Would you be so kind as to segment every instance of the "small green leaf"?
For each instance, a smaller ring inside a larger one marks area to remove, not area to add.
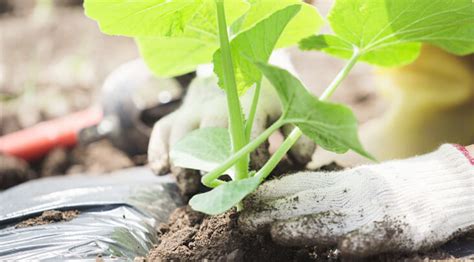
[[[243,95],[252,85],[260,81],[262,76],[260,71],[251,61],[260,61],[267,62],[281,34],[288,23],[301,9],[301,5],[292,5],[276,12],[267,18],[261,21],[246,31],[242,32],[233,39],[230,43],[236,80],[237,84],[237,88],[239,95]],[[224,80],[221,52],[219,48],[214,55],[214,70],[219,78],[219,84],[222,88]]]
[[[469,0],[341,0],[336,1],[328,17],[331,27],[336,35],[330,37],[325,35],[303,40],[300,46],[304,49],[312,49],[321,50],[335,56],[346,58],[350,57],[352,52],[346,49],[359,49],[362,55],[359,60],[382,66],[396,66],[410,63],[419,55],[421,43],[427,43],[437,46],[457,55],[464,55],[474,52],[474,2]]]
[[[255,176],[241,180],[228,182],[220,186],[219,186],[208,192],[196,195],[189,200],[189,204],[194,210],[211,215],[215,215],[223,213],[235,206],[249,194],[256,190],[261,181],[260,177]]]
[[[229,134],[227,129],[223,128],[201,128],[203,129],[198,129],[188,134],[171,148],[170,156],[172,164],[180,167],[206,171],[210,171],[217,167],[229,157],[231,153],[231,147]]]
[[[345,106],[321,101],[309,93],[300,81],[285,70],[263,63],[257,63],[257,65],[276,90],[283,106],[283,121],[293,124],[300,128],[303,133],[325,149],[339,153],[343,153],[350,149],[366,157],[371,158],[370,154],[365,151],[358,138],[357,131],[357,121],[350,108]]]

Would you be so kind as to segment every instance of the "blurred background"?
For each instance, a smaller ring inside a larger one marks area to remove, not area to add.
[[[0,136],[33,126],[43,121],[54,119],[88,108],[93,105],[100,105],[104,81],[109,74],[123,64],[140,56],[132,39],[105,35],[100,32],[96,23],[84,15],[82,0],[0,0]],[[28,163],[23,160],[4,155],[0,155],[0,190],[34,178],[57,175],[83,173],[103,173],[136,165],[146,164],[146,155],[128,155],[113,146],[110,140],[102,139],[84,146],[66,147],[57,147],[44,156]],[[371,70],[369,66],[362,64],[357,66],[335,95],[333,100],[348,104],[353,108],[362,123],[380,113],[384,107],[374,91]],[[302,79],[315,94],[322,92],[345,62],[317,52],[301,52],[295,47],[288,49],[293,62]],[[331,5],[331,0],[314,1],[321,13],[325,14]],[[149,121],[148,127],[154,123]]]
[[[100,32],[95,22],[85,17],[81,0],[0,0],[0,136],[34,125],[42,121],[52,119],[87,108],[100,102],[101,87],[105,76],[123,63],[139,56],[133,40],[127,38],[107,36]],[[52,151],[45,157],[29,165],[24,161],[2,156],[0,166],[0,190],[30,178],[70,173],[95,172],[99,173],[134,165],[135,160],[139,165],[144,159],[131,159],[106,141],[99,141],[88,146],[74,149],[58,148]]]

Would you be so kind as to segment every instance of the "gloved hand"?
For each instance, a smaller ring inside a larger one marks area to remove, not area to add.
[[[226,99],[224,91],[217,86],[217,78],[213,75],[211,67],[200,67],[197,72],[197,77],[191,83],[182,106],[174,112],[158,121],[153,128],[148,151],[148,157],[151,168],[158,174],[165,174],[170,171],[177,176],[178,182],[184,194],[191,194],[197,192],[200,179],[200,175],[193,171],[173,167],[169,157],[169,151],[174,144],[187,134],[195,129],[207,127],[227,127],[228,119]],[[278,96],[268,81],[263,80],[261,89],[261,93],[252,131],[252,138],[258,135],[281,116],[281,109]],[[310,161],[315,148],[314,142],[303,136],[295,145],[289,153],[290,158],[299,164],[305,164]],[[263,145],[251,154],[251,164],[254,169],[258,169],[265,163],[269,156],[268,145]],[[289,57],[283,52],[278,52],[270,60],[275,64],[293,71]],[[241,99],[243,112],[247,114],[250,108],[253,93],[250,89]],[[289,133],[287,127],[281,129],[284,134]]]
[[[239,219],[240,227],[246,231],[269,230],[274,241],[286,246],[337,245],[343,254],[367,256],[385,252],[405,252],[431,248],[445,242],[454,236],[474,228],[474,160],[469,160],[463,152],[453,145],[444,145],[435,152],[405,160],[398,160],[375,165],[362,166],[349,170],[331,173],[315,172],[302,172],[265,183],[252,195],[244,201],[244,209]]]

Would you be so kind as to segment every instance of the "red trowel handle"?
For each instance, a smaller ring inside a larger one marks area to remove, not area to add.
[[[49,151],[55,147],[59,146],[66,147],[74,146],[78,140],[78,134],[81,129],[98,124],[103,117],[102,109],[94,107],[85,110],[67,115],[53,120],[42,122],[32,127],[25,129],[0,137],[0,152],[22,158],[28,161],[37,159],[43,156]]]

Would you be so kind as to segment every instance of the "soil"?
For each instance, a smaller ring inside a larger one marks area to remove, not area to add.
[[[372,257],[360,259],[352,257],[343,257],[336,248],[320,248],[316,247],[292,248],[278,245],[272,241],[270,235],[247,235],[239,230],[237,223],[238,214],[233,210],[218,216],[207,216],[194,211],[188,206],[176,209],[171,215],[167,224],[161,224],[158,229],[160,236],[160,242],[151,250],[146,258],[137,258],[136,261],[252,261],[342,261],[350,260],[371,261],[412,261],[445,260],[455,259],[456,258],[440,249],[434,249],[427,252],[421,252],[413,254],[384,254]]]
[[[124,169],[125,168],[135,166],[134,160],[140,161],[141,165],[143,160],[136,156],[133,160],[123,152],[112,145],[112,143],[107,140],[102,140],[91,144],[86,147],[77,147],[70,151],[70,156],[71,160],[70,165],[66,172],[67,174],[84,173],[104,174],[116,170]]]
[[[0,190],[8,188],[35,178],[61,175],[80,174],[106,174],[112,171],[145,164],[147,159],[142,156],[138,156],[130,157],[115,147],[107,140],[100,140],[84,147],[66,148],[57,148],[48,153],[44,158],[34,163],[28,163],[21,159],[12,156],[0,155]]]
[[[73,219],[78,216],[80,212],[78,210],[60,211],[54,210],[50,210],[42,213],[40,216],[28,219],[21,222],[16,225],[15,224],[15,228],[23,228],[35,226],[61,222],[69,221]]]
[[[273,243],[268,235],[247,235],[238,230],[237,221],[238,214],[234,211],[230,211],[222,215],[209,217],[197,212],[193,211],[188,207],[177,208],[170,218],[168,224],[162,224],[158,230],[161,235],[160,242],[149,254],[147,258],[148,261],[199,261],[203,260],[218,261],[266,261],[271,258],[274,261],[302,261],[314,259],[314,250],[285,248]]]
[[[6,155],[0,153],[0,190],[5,189],[20,183],[33,179],[37,177],[37,175],[34,171],[30,169],[28,163],[20,159]]]

